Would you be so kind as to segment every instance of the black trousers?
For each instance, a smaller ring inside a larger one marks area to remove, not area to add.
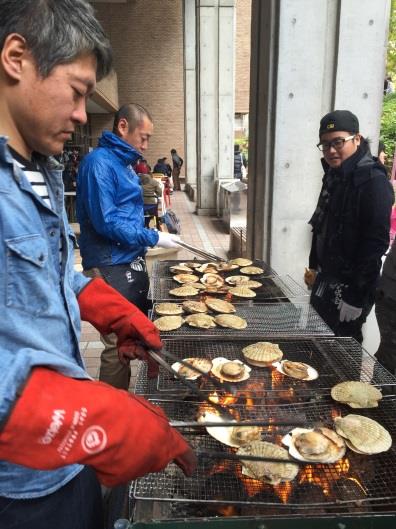
[[[368,295],[368,300],[363,307],[361,316],[355,320],[348,322],[340,322],[339,318],[340,312],[338,307],[343,295],[348,287],[338,281],[324,277],[319,272],[313,286],[310,300],[311,304],[328,326],[332,329],[336,336],[355,338],[359,343],[363,343],[362,327],[366,320],[371,310],[374,303],[374,291]]]
[[[379,289],[376,293],[375,306],[375,311],[381,337],[380,345],[375,355],[378,361],[393,374],[396,374],[396,300],[386,296],[384,291]]]
[[[13,499],[0,497],[0,529],[100,529],[104,527],[101,489],[95,473],[91,468],[85,467],[75,478],[55,492],[43,497],[32,499]]]

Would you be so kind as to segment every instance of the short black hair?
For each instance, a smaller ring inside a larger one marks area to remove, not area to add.
[[[121,106],[116,113],[114,118],[113,129],[113,133],[118,134],[118,125],[121,119],[126,119],[127,122],[131,131],[134,131],[138,125],[142,122],[143,118],[146,117],[152,122],[154,122],[148,110],[142,106],[138,104],[134,103],[129,103]]]

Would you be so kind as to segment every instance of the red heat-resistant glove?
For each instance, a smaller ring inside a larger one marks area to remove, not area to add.
[[[107,486],[113,486],[162,469],[173,460],[180,466],[186,475],[191,475],[196,466],[195,454],[180,434],[170,426],[166,417],[161,409],[125,391],[115,389],[103,383],[69,378],[47,368],[35,368],[13,410],[0,434],[0,459],[40,470],[49,470],[74,463],[89,465],[94,468],[100,481]]]
[[[158,365],[147,353],[145,348],[161,349],[163,344],[160,339],[158,330],[155,326],[136,306],[131,303],[101,278],[94,278],[79,294],[77,298],[79,305],[82,320],[88,321],[103,334],[115,333],[118,337],[117,344],[120,361],[125,364],[127,359],[139,358],[148,362],[148,377],[152,378],[158,375]]]

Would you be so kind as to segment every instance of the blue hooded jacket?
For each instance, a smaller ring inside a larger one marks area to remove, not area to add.
[[[148,246],[155,246],[158,241],[157,231],[144,228],[143,197],[139,178],[131,167],[141,155],[138,151],[112,132],[104,131],[99,141],[99,146],[86,156],[80,165],[77,180],[77,215],[80,225],[81,235],[79,240],[83,269],[129,263],[139,256],[144,256]]]

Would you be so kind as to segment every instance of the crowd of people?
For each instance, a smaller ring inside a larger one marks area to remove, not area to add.
[[[148,226],[144,219],[145,202],[159,196],[160,190],[144,157],[155,127],[149,111],[136,103],[122,105],[115,116],[113,130],[103,132],[97,147],[82,160],[77,174],[77,205],[83,273],[74,270],[74,239],[64,211],[62,178],[52,157],[59,154],[77,126],[87,122],[86,100],[112,68],[111,46],[87,0],[0,0],[0,134],[1,303],[0,460],[0,526],[17,528],[100,529],[103,525],[101,484],[110,487],[162,469],[174,461],[187,476],[192,474],[198,462],[192,449],[159,408],[129,392],[130,361],[137,358],[148,363],[148,377],[156,376],[158,368],[147,351],[163,348],[158,330],[148,318],[148,279],[144,255],[149,247],[177,248],[179,237]],[[345,109],[327,113],[320,122],[318,147],[323,153],[324,182],[311,223],[313,234],[307,282],[312,285],[311,303],[336,334],[362,340],[361,328],[376,298],[378,322],[384,330],[377,358],[388,369],[395,372],[396,246],[388,254],[379,286],[381,259],[388,247],[390,212],[394,198],[383,164],[371,155],[366,139],[361,135],[357,117]],[[88,376],[79,348],[81,320],[90,322],[100,333],[104,346],[98,383]],[[173,179],[175,189],[180,189],[181,156],[172,148],[172,168],[165,157],[158,160],[153,170]],[[241,179],[247,162],[238,148],[234,152],[234,174]]]

